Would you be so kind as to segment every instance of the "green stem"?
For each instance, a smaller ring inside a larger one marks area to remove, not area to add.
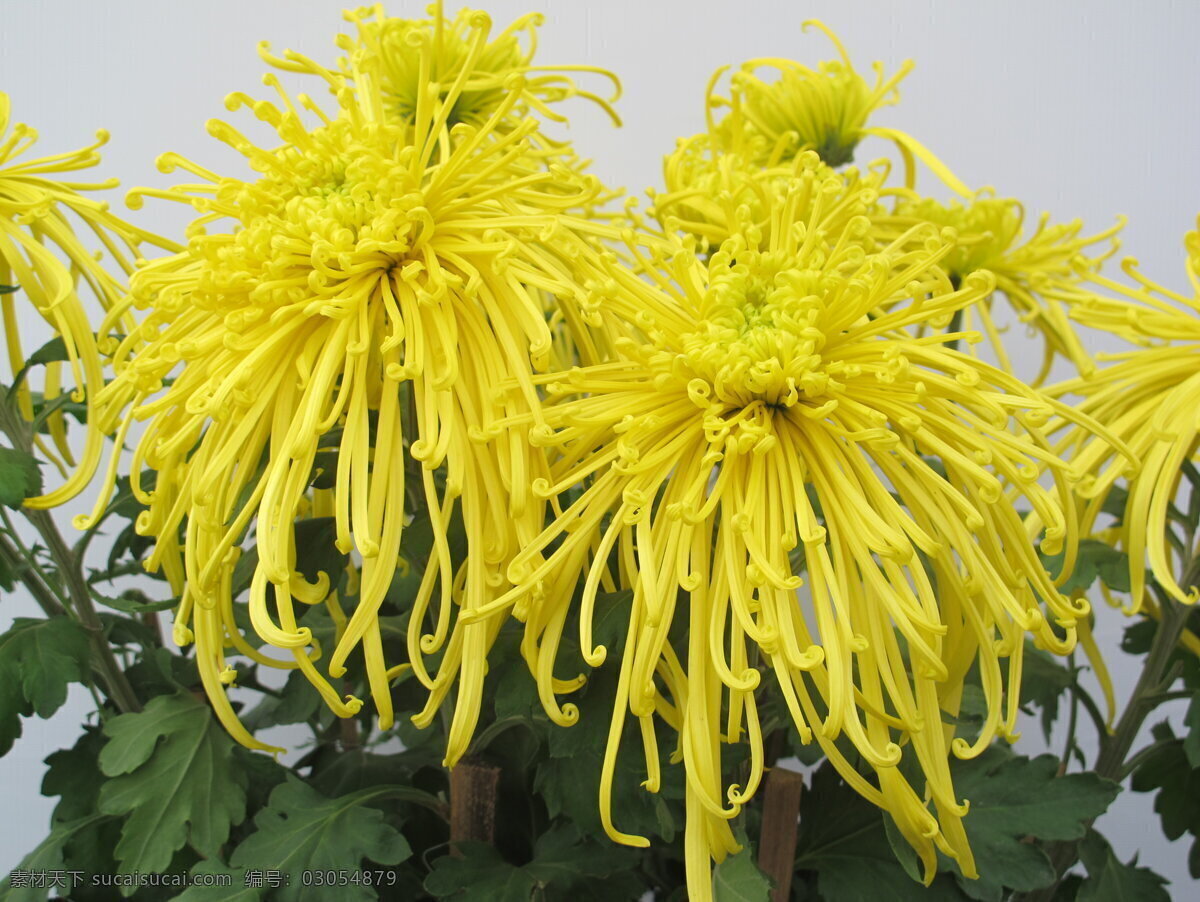
[[[66,608],[67,604],[60,581],[42,567],[34,550],[26,546],[22,540],[6,509],[0,506],[0,519],[24,563],[42,583],[46,587],[53,593],[55,598]]]
[[[1077,687],[1078,675],[1078,669],[1075,665],[1075,656],[1073,652],[1069,658],[1069,666],[1072,680],[1071,691],[1071,699],[1067,732],[1063,750],[1060,760],[1059,771],[1060,775],[1068,771],[1071,754],[1076,745],[1076,734],[1080,702],[1080,693]]]
[[[92,644],[96,667],[108,691],[109,697],[123,713],[141,711],[141,705],[113,652],[95,606],[78,560],[71,552],[49,513],[43,510],[25,510],[26,517],[43,538],[63,580],[73,607]]]
[[[961,328],[964,317],[964,310],[961,308],[954,312],[947,330],[950,333],[958,332]],[[946,343],[947,348],[958,351],[960,340],[956,338]]]
[[[70,616],[69,612],[54,592],[38,575],[28,561],[6,536],[0,535],[0,557],[8,568],[25,586],[35,601],[49,618]]]
[[[1157,705],[1166,687],[1164,681],[1170,669],[1170,662],[1188,620],[1188,609],[1162,592],[1160,599],[1160,620],[1142,670],[1121,716],[1111,734],[1101,736],[1099,755],[1092,770],[1098,776],[1119,783],[1128,773],[1127,758],[1145,720]],[[1057,878],[1050,886],[1023,896],[1029,902],[1050,902],[1070,867],[1077,861],[1077,842],[1062,842],[1050,847],[1049,853]],[[1200,575],[1200,554],[1194,554],[1186,569],[1181,585],[1192,586]]]
[[[53,519],[47,511],[22,508],[22,512],[44,541],[55,564],[74,613],[87,634],[92,649],[93,667],[101,678],[111,700],[122,713],[141,711],[141,706],[107,639],[102,623],[94,606],[79,560],[66,544]],[[33,451],[32,436],[27,425],[21,420],[9,398],[0,396],[0,427],[15,448],[29,454]]]

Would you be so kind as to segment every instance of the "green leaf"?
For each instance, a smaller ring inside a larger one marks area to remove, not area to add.
[[[638,863],[637,853],[605,840],[598,842],[582,835],[577,826],[560,822],[538,837],[534,850],[534,859],[523,868],[543,887],[550,887],[563,891],[578,887],[585,890],[588,882],[602,879],[609,882],[618,871],[635,868]]]
[[[1073,682],[1072,673],[1060,664],[1058,659],[1043,650],[1037,648],[1026,638],[1021,675],[1021,705],[1033,704],[1041,709],[1041,724],[1045,740],[1049,742],[1054,721],[1057,717],[1060,698]]]
[[[144,592],[135,588],[127,588],[115,597],[93,593],[96,600],[108,607],[126,613],[134,614],[153,613],[171,609],[178,605],[178,599],[153,600]]]
[[[47,770],[41,785],[41,794],[48,797],[59,796],[60,800],[51,817],[55,823],[78,819],[96,811],[99,792],[105,778],[99,768],[98,757],[105,740],[98,727],[85,726],[83,733],[72,748],[56,751],[45,759]]]
[[[1116,519],[1115,526],[1123,519],[1128,499],[1128,490],[1120,485],[1113,485],[1109,490],[1102,505],[1101,510]]]
[[[77,622],[64,617],[48,619],[17,618],[10,629],[0,637],[0,673],[19,682],[25,697],[40,717],[49,717],[66,701],[68,683],[83,681],[88,673],[89,649],[87,634]]]
[[[247,880],[247,868],[228,868],[218,860],[210,859],[201,861],[192,867],[190,872],[193,876],[204,875],[212,877],[220,876],[228,882],[226,886],[192,884],[181,894],[176,897],[175,902],[257,902],[262,899],[268,888],[265,884],[257,885],[258,881],[253,879]],[[216,880],[207,880],[209,884]]]
[[[6,902],[38,902],[47,898],[47,889],[28,886],[13,886],[13,879],[22,872],[33,872],[44,874],[48,872],[65,870],[67,866],[67,848],[76,837],[111,819],[105,814],[94,813],[80,818],[55,824],[48,837],[23,859],[13,873],[0,884],[0,897]]]
[[[772,884],[755,863],[751,847],[747,844],[741,852],[726,857],[713,871],[712,882],[714,902],[768,902]]]
[[[1090,773],[1057,776],[1059,760],[1050,754],[1032,758],[1014,756],[1006,749],[994,746],[975,759],[955,767],[955,792],[971,804],[964,823],[980,876],[976,889],[984,891],[1002,886],[1026,892],[1049,885],[1056,877],[1046,852],[1026,839],[1069,840],[1083,837],[1087,822],[1103,813],[1121,790],[1118,785]]]
[[[1075,566],[1070,576],[1058,589],[1066,595],[1076,591],[1087,591],[1098,576],[1111,588],[1118,591],[1129,591],[1128,556],[1122,552],[1101,541],[1094,539],[1085,539],[1079,542]],[[1051,575],[1057,577],[1062,569],[1064,552],[1053,555],[1040,554],[1043,564]]]
[[[364,858],[380,865],[396,865],[408,858],[412,851],[402,834],[384,820],[384,813],[365,804],[387,794],[390,788],[374,788],[334,798],[324,796],[290,774],[271,794],[268,806],[259,812],[254,819],[255,831],[240,843],[230,858],[230,864],[235,867],[278,870],[292,877],[290,883],[276,891],[273,898],[281,902],[305,902],[330,898],[328,887],[303,887],[299,874],[306,870],[358,870]],[[374,888],[366,886],[347,886],[336,889],[338,900],[372,900],[378,898]]]
[[[1185,725],[1188,729],[1188,733],[1183,742],[1183,749],[1189,764],[1193,769],[1200,768],[1200,691],[1193,694],[1185,718]]]
[[[65,703],[69,683],[84,681],[89,673],[89,646],[86,634],[77,622],[64,617],[50,619],[16,618],[9,630],[0,636],[0,755],[7,753],[13,742],[21,733],[20,717],[36,713],[39,717],[48,718]]]
[[[312,690],[312,685],[299,669],[290,673],[278,696],[264,696],[263,700],[242,719],[250,730],[257,730],[272,726],[295,724],[305,722],[323,707],[320,695]]]
[[[110,778],[100,791],[100,811],[112,814],[128,814],[116,851],[121,873],[164,871],[170,863],[175,852],[187,843],[203,857],[214,857],[228,838],[231,827],[245,819],[246,777],[233,763],[233,742],[213,716],[210,709],[185,693],[154,697],[142,712],[121,715],[107,722],[104,731],[109,740],[98,757],[101,769]]]
[[[830,764],[824,763],[813,775],[810,788],[805,794],[797,844],[797,869],[815,872],[820,895],[824,902],[858,902],[880,898],[880,887],[888,887],[887,899],[897,902],[948,902],[965,898],[948,875],[939,875],[928,888],[912,879],[895,855],[888,837],[882,813],[843,782]]]
[[[30,454],[7,447],[0,447],[0,504],[12,508],[19,508],[26,498],[34,497],[42,493],[42,480],[39,462]]]
[[[69,357],[65,343],[61,336],[57,336],[44,344],[30,355],[25,364],[26,368],[38,365],[45,365],[49,363],[67,361]]]
[[[1076,902],[1170,902],[1170,897],[1163,887],[1169,881],[1147,868],[1136,866],[1136,856],[1127,864],[1120,862],[1105,839],[1094,831],[1089,831],[1079,847],[1080,857],[1087,871],[1088,877],[1083,883],[1076,897]]]
[[[600,778],[615,685],[614,667],[607,665],[591,675],[591,681],[574,699],[580,706],[580,720],[567,729],[555,729],[549,734],[550,758],[537,766],[533,789],[542,797],[551,818],[564,814],[591,835],[601,835],[602,827],[598,813]],[[641,835],[656,834],[670,842],[675,832],[675,820],[669,810],[663,811],[668,790],[667,782],[682,770],[677,767],[663,767],[664,790],[657,796],[639,786],[646,778],[644,763],[636,753],[627,752],[618,757],[613,783],[613,819],[621,830]],[[635,747],[636,740],[630,737],[626,749]],[[667,744],[660,742],[660,752]]]
[[[56,336],[41,347],[29,357],[19,371],[15,375],[9,391],[17,389],[24,381],[30,369],[36,365],[44,365],[52,362],[65,361],[69,359],[65,343],[61,336]]]
[[[316,581],[322,572],[326,573],[331,582],[336,585],[340,574],[346,564],[346,558],[336,547],[336,519],[332,517],[319,517],[298,521],[294,527],[297,569],[310,582]]]
[[[484,843],[461,842],[455,844],[463,857],[444,856],[435,860],[431,871],[424,881],[424,889],[438,899],[448,899],[454,902],[529,902],[537,885],[535,878],[524,870],[507,863],[494,848]]]
[[[1154,810],[1159,814],[1164,834],[1172,841],[1187,833],[1200,837],[1200,771],[1191,766],[1182,740],[1175,738],[1167,724],[1160,724],[1153,729],[1157,742],[1156,747],[1145,756],[1132,775],[1131,788],[1138,792],[1158,791],[1154,801]]]

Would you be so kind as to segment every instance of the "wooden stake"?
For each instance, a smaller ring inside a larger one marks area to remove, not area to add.
[[[500,769],[477,758],[465,757],[450,771],[450,837],[452,854],[460,855],[453,843],[461,841],[494,842],[495,836],[496,810]]]
[[[758,859],[759,868],[771,878],[774,887],[771,894],[771,902],[788,902],[795,866],[795,854],[801,796],[804,784],[802,774],[781,767],[773,767],[765,780],[763,814]]]

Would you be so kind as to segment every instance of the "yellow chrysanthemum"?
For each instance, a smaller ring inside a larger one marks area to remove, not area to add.
[[[1044,344],[1043,364],[1032,384],[1040,385],[1048,375],[1057,354],[1068,359],[1083,375],[1095,368],[1091,354],[1083,347],[1068,317],[1069,307],[1079,299],[1082,269],[1094,271],[1118,249],[1115,237],[1123,222],[1090,236],[1081,235],[1082,221],[1051,225],[1048,214],[1042,214],[1031,237],[1024,234],[1024,209],[1018,200],[978,195],[970,204],[944,203],[900,191],[893,218],[880,219],[883,234],[895,234],[921,221],[954,228],[959,234],[959,246],[942,264],[955,282],[976,270],[987,269],[996,277],[996,293],[1003,295],[1019,318],[1042,336]],[[991,297],[964,312],[961,327],[970,329],[976,316],[1003,368],[1013,370],[991,310]],[[1096,256],[1084,259],[1083,251],[1107,241],[1109,245]]]
[[[407,121],[414,120],[423,91],[445,101],[452,90],[455,96],[447,112],[445,126],[449,130],[460,122],[482,127],[506,101],[514,76],[521,78],[521,95],[503,122],[492,126],[496,131],[518,126],[530,112],[559,123],[567,120],[550,106],[576,96],[599,104],[618,125],[620,121],[612,105],[620,96],[620,84],[609,71],[589,66],[533,66],[538,30],[545,17],[535,13],[520,17],[494,38],[478,28],[484,13],[462,8],[453,19],[444,18],[441,1],[429,7],[430,20],[387,17],[381,4],[345,11],[346,19],[356,25],[357,36],[339,41],[348,54],[340,63],[341,71],[356,83],[366,74],[376,79],[387,111]],[[596,74],[612,82],[613,95],[607,99],[579,87],[568,73]],[[518,36],[526,33],[526,47]],[[424,47],[424,52],[414,53],[414,47]],[[473,46],[482,39],[482,49]]]
[[[591,621],[598,588],[608,576],[611,556],[633,596],[602,783],[601,816],[610,837],[631,845],[647,844],[612,824],[610,791],[624,720],[630,714],[641,722],[651,792],[658,786],[655,714],[677,729],[687,780],[686,856],[690,899],[710,899],[709,861],[737,848],[728,822],[756,789],[765,767],[755,689],[770,671],[804,741],[816,740],[847,782],[890,813],[933,877],[938,849],[975,871],[946,759],[978,755],[997,734],[1014,738],[1024,635],[1058,654],[1070,650],[1088,602],[1063,597],[1043,567],[1019,506],[1028,505],[1046,525],[1043,549],[1065,549],[1066,568],[1073,566],[1076,535],[1068,467],[1054,456],[1042,427],[1057,405],[1002,371],[945,346],[956,335],[913,336],[915,325],[948,318],[993,290],[992,277],[980,272],[953,286],[941,266],[955,250],[952,234],[923,223],[885,247],[875,247],[864,216],[841,221],[830,212],[868,200],[843,196],[871,190],[833,177],[795,179],[773,211],[769,230],[732,237],[704,264],[689,245],[639,258],[644,276],[614,264],[602,271],[608,313],[634,322],[642,339],[624,338],[613,361],[542,378],[558,402],[543,409],[563,456],[534,491],[549,498],[579,486],[583,492],[513,562],[509,575],[520,585],[491,606],[518,602],[545,705],[554,705],[550,676],[573,585],[584,574],[580,643],[590,666],[602,665],[607,649],[593,646]],[[958,711],[965,675],[977,665],[989,713],[975,742],[955,738],[941,715]],[[746,786],[723,786],[719,743],[748,737],[752,761]],[[852,751],[875,772],[870,780],[846,757]],[[924,780],[910,784],[905,757]]]
[[[812,150],[790,156],[788,160],[771,159],[756,161],[742,145],[724,151],[709,133],[681,140],[676,150],[664,159],[664,192],[651,192],[654,203],[651,211],[665,232],[695,235],[701,239],[701,253],[714,249],[736,232],[752,227],[760,230],[769,226],[770,212],[793,179],[803,172],[811,171],[820,178],[831,171]],[[850,168],[846,174],[848,178],[858,178],[858,171]],[[861,201],[861,194],[852,191],[846,196]]]
[[[1192,293],[1190,297],[1162,286],[1141,275],[1133,259],[1124,260],[1123,269],[1137,284],[1134,288],[1092,273],[1086,273],[1093,286],[1108,295],[1091,294],[1072,307],[1071,316],[1086,326],[1111,331],[1144,347],[1132,351],[1100,356],[1113,363],[1087,376],[1054,385],[1051,390],[1058,395],[1082,395],[1078,408],[1097,419],[1128,444],[1140,465],[1135,469],[1119,458],[1107,466],[1112,450],[1078,430],[1067,431],[1061,446],[1074,451],[1075,464],[1091,475],[1083,492],[1088,501],[1083,522],[1090,529],[1115,484],[1123,477],[1128,483],[1128,499],[1118,532],[1129,555],[1131,582],[1131,613],[1141,606],[1145,588],[1145,567],[1147,562],[1157,583],[1178,600],[1189,603],[1197,600],[1200,584],[1180,585],[1178,559],[1189,560],[1194,549],[1174,549],[1169,542],[1169,511],[1175,499],[1183,468],[1195,459],[1200,432],[1200,232],[1187,234],[1187,273]]]
[[[89,409],[104,380],[99,347],[79,292],[81,280],[106,311],[124,294],[124,289],[75,232],[72,218],[88,228],[124,274],[132,271],[139,243],[166,244],[110,213],[106,203],[79,193],[116,187],[115,178],[92,183],[62,180],[66,174],[96,166],[101,160],[96,150],[108,141],[108,133],[100,130],[94,143],[76,151],[32,159],[22,159],[37,140],[37,131],[22,123],[10,124],[10,99],[0,91],[0,291],[6,347],[14,376],[26,362],[19,333],[16,302],[22,292],[40,315],[63,341],[75,387],[74,400],[87,402]],[[26,502],[32,507],[47,508],[63,503],[83,489],[100,459],[103,438],[94,430],[88,434],[80,465],[59,489]],[[67,441],[62,411],[50,414],[47,424],[61,462],[38,440],[39,445],[63,471],[75,463]],[[62,373],[60,362],[47,364],[43,395],[48,402],[60,394]],[[18,390],[18,406],[25,419],[33,418],[32,398],[27,380]]]
[[[840,60],[820,62],[816,69],[788,59],[760,58],[747,61],[731,76],[731,98],[722,98],[713,93],[720,70],[710,83],[708,92],[709,130],[726,147],[750,139],[760,162],[814,150],[828,166],[837,168],[850,162],[861,139],[873,135],[893,142],[905,162],[908,187],[913,187],[916,158],[929,167],[951,190],[966,196],[969,192],[935,155],[909,134],[893,129],[866,124],[873,111],[898,101],[898,84],[914,66],[906,60],[892,77],[884,78],[882,62],[874,65],[876,80],[872,86],[855,69],[843,44],[831,30],[819,21],[809,20],[803,27],[813,26],[824,32],[837,49]],[[732,111],[719,124],[713,122],[713,111],[728,105]],[[763,69],[774,69],[779,77],[767,82],[756,74]]]
[[[562,212],[585,207],[600,190],[595,180],[550,162],[530,137],[538,123],[510,119],[526,96],[520,74],[507,76],[505,96],[483,121],[448,122],[488,47],[489,20],[473,12],[451,86],[420,92],[411,121],[396,119],[377,80],[347,78],[290,52],[282,62],[322,77],[339,102],[332,119],[304,94],[292,101],[278,85],[280,104],[231,95],[229,109],[246,105],[278,132],[282,146],[263,150],[224,122],[209,122],[209,132],[245,156],[259,178],[224,177],[171,153],[159,159],[162,170],[187,169],[200,183],[134,193],[190,203],[202,214],[188,230],[188,250],[144,267],[133,279],[131,303],[150,312],[115,354],[116,377],[104,393],[104,427],[122,436],[133,420],[149,420],[133,456],[134,489],[149,507],[137,526],[158,541],[147,565],[163,568],[182,595],[175,628],[177,642],[196,641],[198,668],[217,713],[241,743],[263,748],[237,721],[226,697],[226,644],[264,665],[301,669],[340,716],[357,710],[315,665],[322,651],[294,606],[326,603],[339,631],[325,671],[341,678],[348,656],[361,648],[381,728],[393,721],[389,680],[407,665],[430,691],[428,706],[414,720],[427,725],[460,674],[447,758],[451,764],[464,752],[476,721],[486,656],[499,620],[459,623],[451,608],[479,609],[506,587],[503,572],[510,558],[543,527],[543,503],[528,488],[546,469],[528,435],[542,423],[531,372],[549,364],[554,338],[543,307],[551,293],[578,346],[587,347],[582,321],[596,314],[570,277],[571,259],[589,253],[588,232],[602,228]],[[385,660],[377,614],[398,565],[407,491],[424,492],[434,535],[434,550],[410,614],[407,661],[393,667]],[[297,570],[294,522],[309,511],[333,517],[337,549],[362,561],[356,606],[346,615],[326,576],[309,585]],[[243,536],[253,526],[258,558],[249,590],[248,615],[260,639],[294,658],[282,662],[253,648],[239,632],[230,587]],[[447,534],[456,507],[461,514],[469,556],[455,574]],[[421,72],[429,72],[438,42],[416,39],[405,44]],[[319,451],[333,477],[331,490],[311,491]],[[521,414],[530,427],[502,432],[494,422]],[[153,492],[136,487],[143,466],[158,471]],[[427,671],[425,656],[441,656],[435,676]]]

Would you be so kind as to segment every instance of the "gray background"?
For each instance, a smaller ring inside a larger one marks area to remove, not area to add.
[[[918,64],[903,85],[901,106],[885,109],[872,121],[905,129],[932,148],[969,186],[988,185],[1024,201],[1032,217],[1045,208],[1059,221],[1080,217],[1095,231],[1125,213],[1124,251],[1140,258],[1147,273],[1183,289],[1181,237],[1200,213],[1200,57],[1196,53],[1200,6],[1194,3],[969,3],[825,0],[803,3],[610,2],[602,4],[508,1],[487,4],[499,26],[533,8],[547,13],[538,62],[590,63],[613,69],[624,79],[626,95],[618,106],[626,125],[618,130],[580,101],[570,106],[572,138],[603,179],[637,193],[658,181],[661,157],[680,137],[703,129],[703,87],[713,68],[754,56],[779,55],[813,63],[833,56],[823,36],[799,31],[802,18],[820,17],[840,34],[861,72],[880,58],[890,72],[907,56]],[[232,89],[266,97],[254,44],[262,38],[331,62],[333,34],[342,29],[341,4],[330,2],[31,2],[0,0],[0,89],[11,95],[14,117],[38,128],[42,154],[78,147],[100,126],[113,132],[102,172],[119,177],[124,187],[171,184],[152,167],[156,153],[173,149],[221,172],[240,160],[204,133],[209,116],[225,117],[222,96]],[[52,804],[38,795],[45,755],[72,742],[89,701],[78,687],[53,721],[26,720],[25,735],[0,763],[0,874],[8,871],[44,836]],[[1139,851],[1142,861],[1171,879],[1173,898],[1189,898],[1197,884],[1186,875],[1186,842],[1164,841],[1149,796],[1125,793],[1101,823],[1124,859]],[[1119,614],[1104,609],[1097,629],[1119,687],[1131,687],[1136,671],[1115,647],[1124,624]],[[191,211],[152,200],[132,220],[175,238]],[[38,613],[29,600],[16,594],[0,600],[0,629],[14,617]],[[389,5],[392,15],[421,16],[424,4],[413,0]],[[1037,728],[1029,722],[1021,749],[1032,753],[1043,746]],[[860,161],[886,152],[885,144],[863,145]],[[243,112],[229,118],[253,135],[250,116]]]

